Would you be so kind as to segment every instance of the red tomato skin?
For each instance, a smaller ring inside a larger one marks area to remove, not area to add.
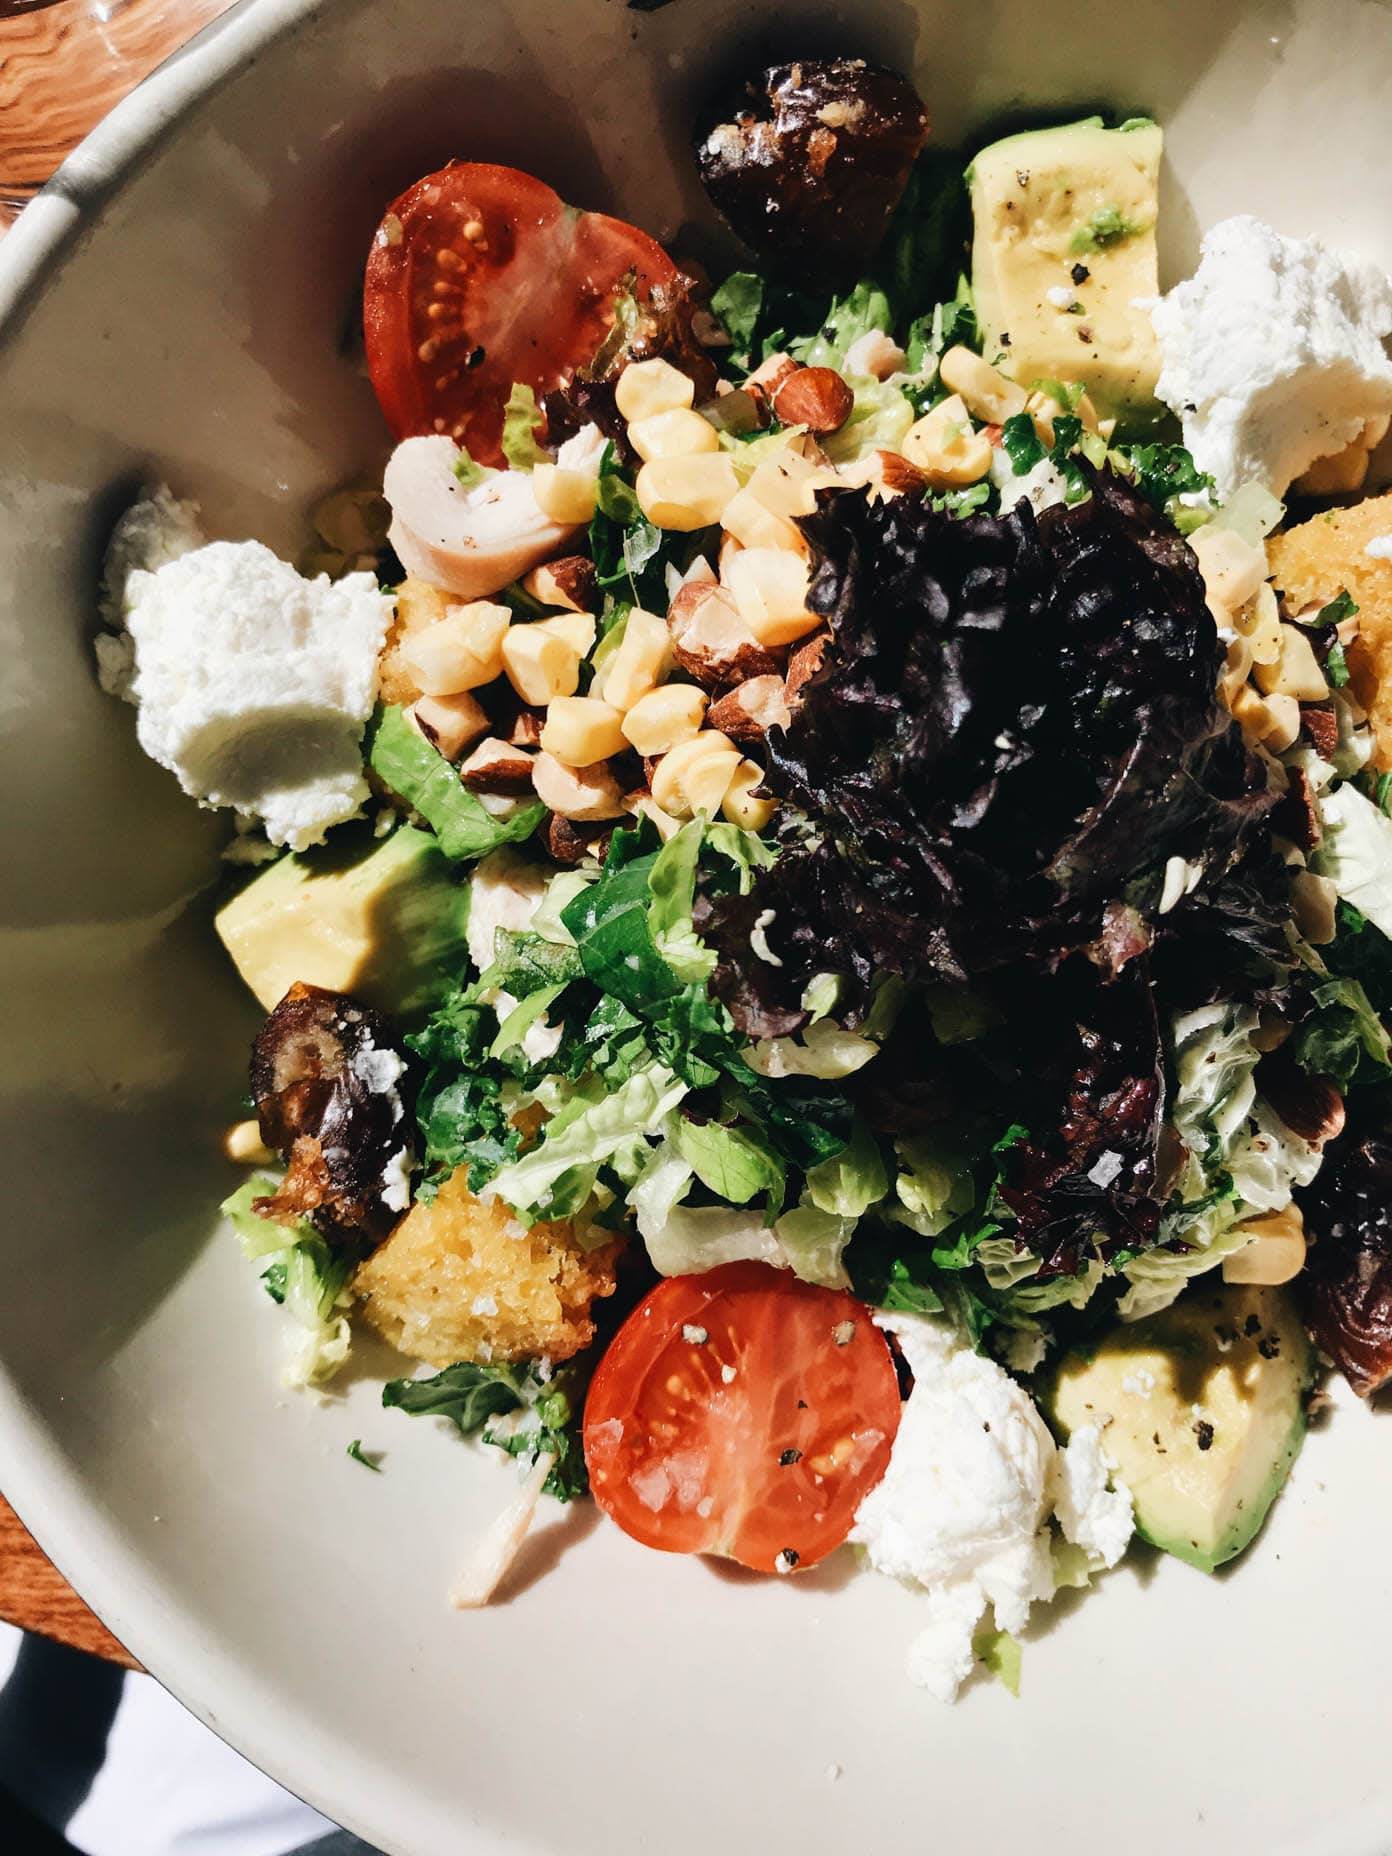
[[[367,367],[387,424],[397,439],[445,431],[482,463],[500,465],[503,406],[513,381],[531,386],[539,398],[593,356],[608,330],[614,296],[624,276],[634,271],[640,296],[677,275],[669,257],[645,233],[614,218],[571,210],[552,189],[527,173],[496,164],[458,162],[421,179],[391,204],[374,237],[366,268],[363,307]]]
[[[788,1572],[813,1566],[844,1541],[860,1502],[886,1470],[902,1407],[890,1345],[865,1306],[846,1293],[819,1288],[761,1263],[735,1263],[703,1274],[664,1280],[629,1316],[596,1369],[585,1407],[584,1446],[594,1498],[626,1533],[660,1551],[721,1553],[759,1571]]]

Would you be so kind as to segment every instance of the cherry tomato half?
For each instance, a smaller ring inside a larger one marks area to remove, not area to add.
[[[844,1541],[862,1498],[883,1476],[900,1419],[900,1392],[889,1345],[865,1306],[850,1295],[806,1284],[787,1272],[750,1261],[663,1282],[633,1311],[602,1358],[588,1393],[584,1424],[584,1450],[595,1499],[625,1532],[647,1545],[668,1551],[720,1553],[756,1570],[784,1572],[813,1565]]]
[[[499,464],[503,408],[513,381],[531,385],[539,397],[595,354],[610,327],[615,293],[628,272],[635,272],[640,297],[677,274],[671,261],[651,237],[620,220],[571,208],[546,184],[514,168],[484,163],[455,163],[420,180],[393,202],[374,237],[365,276],[364,325],[368,369],[387,423],[397,438],[445,431],[482,463]]]

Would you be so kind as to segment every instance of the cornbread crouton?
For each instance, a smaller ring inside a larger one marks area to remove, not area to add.
[[[1286,597],[1287,608],[1293,615],[1310,603],[1327,603],[1345,588],[1359,607],[1358,635],[1347,651],[1351,687],[1369,713],[1376,740],[1374,760],[1379,769],[1392,769],[1392,560],[1376,545],[1384,541],[1392,554],[1392,494],[1386,494],[1343,509],[1326,512],[1269,539],[1267,546],[1272,579]]]
[[[463,1168],[445,1181],[433,1201],[416,1204],[391,1235],[357,1271],[353,1285],[367,1322],[404,1353],[440,1368],[459,1361],[512,1361],[545,1355],[555,1360],[567,1359],[589,1343],[595,1332],[589,1313],[594,1300],[614,1292],[617,1241],[586,1252],[569,1222],[540,1224],[527,1231],[501,1202],[481,1200],[469,1191]]]
[[[395,619],[385,646],[381,662],[380,699],[383,703],[407,705],[423,693],[400,656],[399,647],[410,634],[444,618],[449,600],[443,591],[409,576],[398,587]]]

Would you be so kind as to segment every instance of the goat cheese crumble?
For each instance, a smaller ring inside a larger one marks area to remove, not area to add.
[[[1154,304],[1151,314],[1162,357],[1157,396],[1181,417],[1185,442],[1199,467],[1214,476],[1219,495],[1229,496],[1246,481],[1257,480],[1278,496],[1318,459],[1340,453],[1392,412],[1392,366],[1381,344],[1392,329],[1392,283],[1379,267],[1356,255],[1327,249],[1318,239],[1284,237],[1250,215],[1223,220],[1204,236],[1198,271]]]
[[[104,687],[136,704],[138,741],[148,755],[176,775],[183,790],[206,807],[230,807],[244,820],[260,820],[271,843],[299,851],[321,842],[331,826],[355,817],[368,797],[360,742],[376,696],[379,657],[394,607],[368,573],[308,581],[259,542],[203,542],[191,508],[161,488],[132,508],[118,525],[106,562],[104,612],[123,632],[97,640],[99,670]]]
[[[907,1315],[876,1315],[877,1324],[894,1335],[915,1377],[885,1475],[859,1506],[851,1536],[877,1570],[926,1589],[926,1623],[908,1651],[909,1677],[943,1701],[951,1701],[974,1666],[973,1637],[989,1606],[997,1628],[1016,1633],[1025,1626],[1032,1603],[1052,1597],[1056,1585],[1050,1517],[1056,1515],[1065,1537],[1102,1565],[1115,1565],[1132,1533],[1131,1498],[1124,1488],[1109,1489],[1096,1432],[1083,1431],[1060,1453],[1029,1395],[1000,1366],[966,1346],[948,1323]]]

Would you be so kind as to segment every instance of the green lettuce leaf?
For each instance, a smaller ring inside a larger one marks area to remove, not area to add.
[[[636,1177],[646,1159],[647,1138],[687,1093],[687,1085],[656,1060],[635,1073],[614,1092],[597,1101],[583,1104],[574,1118],[562,1125],[560,1116],[548,1123],[537,1146],[496,1173],[491,1190],[526,1220],[539,1208],[547,1206],[561,1177],[578,1168],[593,1174],[605,1163]]]
[[[284,1376],[286,1384],[298,1387],[324,1383],[332,1378],[347,1357],[350,1346],[347,1282],[360,1257],[352,1245],[332,1249],[306,1219],[289,1226],[261,1216],[253,1209],[253,1200],[274,1194],[279,1183],[273,1175],[255,1173],[220,1205],[249,1260],[266,1263],[261,1280],[272,1300],[281,1305],[292,1322]]]
[[[744,1125],[725,1125],[714,1121],[698,1123],[677,1117],[674,1130],[674,1146],[696,1176],[713,1194],[730,1204],[742,1206],[760,1194],[765,1194],[769,1223],[781,1209],[786,1189],[786,1168],[777,1155],[770,1150],[753,1129]]]
[[[514,383],[505,404],[501,448],[510,468],[529,472],[538,463],[548,461],[547,454],[538,443],[535,434],[543,420],[531,385]]]
[[[540,803],[523,805],[506,818],[494,817],[460,782],[455,768],[411,725],[402,707],[380,705],[368,729],[367,763],[382,782],[425,820],[446,856],[458,861],[473,860],[504,843],[519,842],[532,835],[547,811]]]

